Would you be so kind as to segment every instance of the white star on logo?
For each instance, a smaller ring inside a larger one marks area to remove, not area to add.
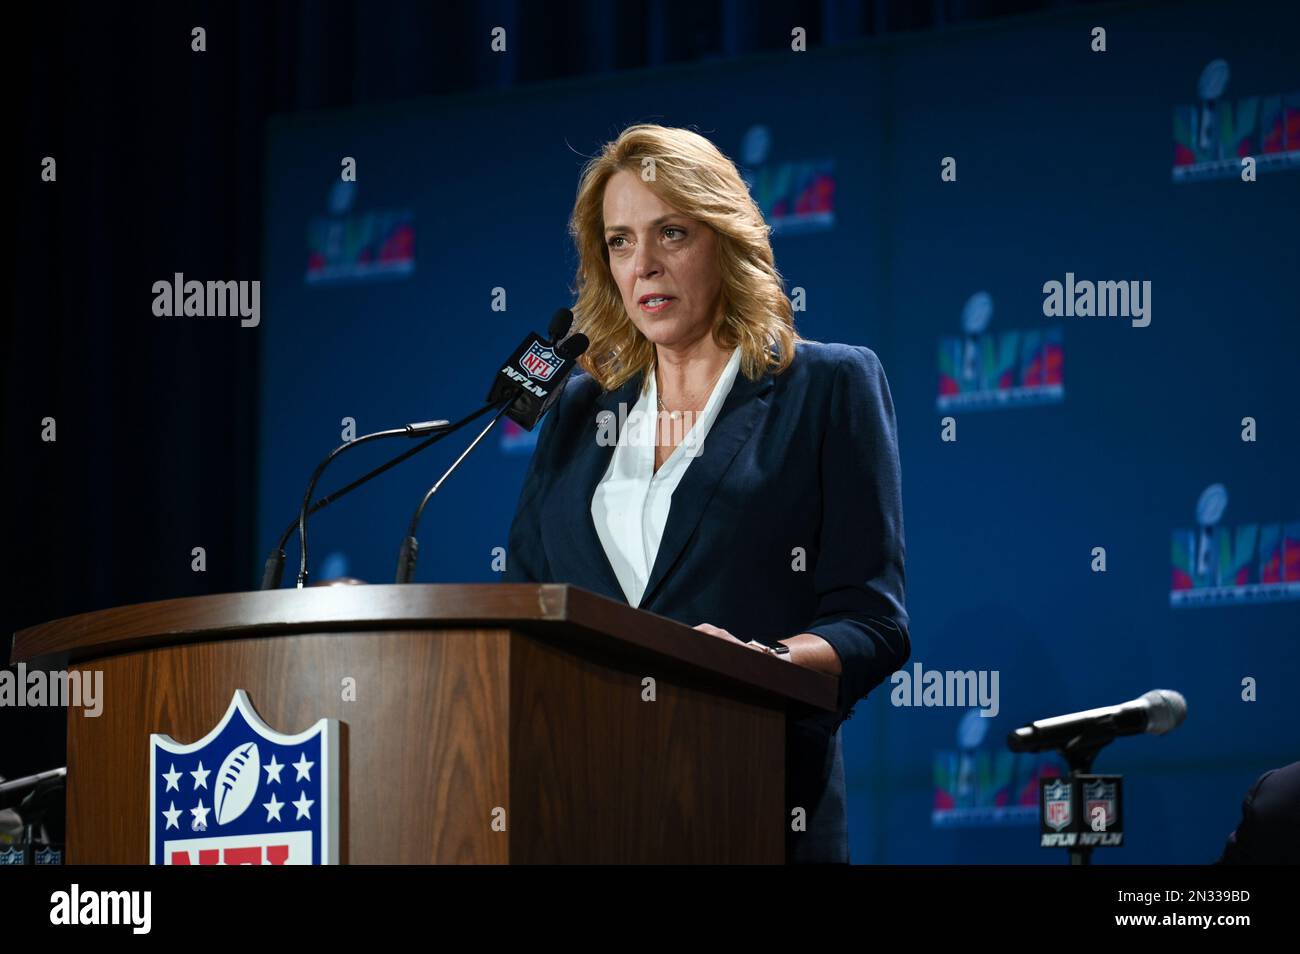
[[[314,800],[308,800],[305,796],[305,791],[301,791],[299,800],[292,803],[296,808],[298,812],[296,819],[301,819],[305,817],[310,819],[310,807],[314,804]]]
[[[267,810],[267,817],[266,821],[269,822],[273,819],[277,821],[282,821],[279,810],[283,807],[284,803],[278,801],[273,792],[272,798],[269,802],[263,803],[263,807]]]
[[[197,807],[189,811],[195,816],[192,825],[197,826],[199,825],[206,826],[206,818],[211,809],[204,806],[201,798]]]
[[[270,762],[263,767],[267,774],[267,784],[274,782],[280,783],[280,773],[284,766],[277,761],[273,753]]]
[[[167,785],[165,791],[177,790],[179,793],[179,788],[178,781],[182,774],[174,769],[174,762],[169,767],[169,772],[162,773],[162,777],[167,781]]]
[[[207,788],[207,777],[212,770],[204,770],[201,760],[197,769],[188,773],[194,776],[194,788],[196,789],[200,787]]]
[[[167,821],[165,830],[175,827],[179,829],[179,825],[177,820],[182,811],[175,809],[174,801],[169,803],[169,809],[162,812]]]
[[[300,755],[300,760],[292,765],[298,772],[295,780],[306,780],[310,781],[310,770],[316,763],[305,760],[305,752]]]

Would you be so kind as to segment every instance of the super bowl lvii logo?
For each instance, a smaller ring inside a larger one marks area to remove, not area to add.
[[[830,158],[779,161],[770,159],[775,139],[771,127],[758,123],[747,130],[740,144],[741,174],[773,235],[801,234],[832,230],[835,224],[835,199],[836,177],[834,160]]]
[[[1176,183],[1235,177],[1241,174],[1243,157],[1253,157],[1259,172],[1300,167],[1300,91],[1242,97],[1234,103],[1224,98],[1230,75],[1227,60],[1217,59],[1204,66],[1197,87],[1200,104],[1175,106],[1173,120],[1174,146],[1172,181]]]
[[[328,196],[328,213],[312,217],[307,230],[308,248],[304,281],[309,285],[337,281],[360,281],[409,275],[415,270],[415,215],[412,209],[354,211],[358,189],[357,182],[338,179],[331,186]]]
[[[1228,504],[1228,495],[1224,484],[1214,484],[1203,490],[1196,508],[1198,530],[1175,530],[1172,539],[1172,576],[1170,596],[1171,606],[1180,607],[1300,599],[1300,519],[1287,522],[1247,523],[1233,527],[1220,524]]]
[[[1062,762],[1054,752],[1013,753],[1001,745],[987,743],[990,720],[981,717],[979,709],[970,709],[959,720],[957,735],[958,749],[934,752],[933,774],[934,784],[931,823],[934,828],[994,827],[1032,824],[1037,818],[1040,781],[1062,775]]]
[[[243,690],[237,690],[223,718],[205,737],[187,746],[156,732],[150,736],[150,863],[155,865],[338,864],[338,721],[323,719],[298,735],[284,735],[273,730],[260,719]]]
[[[993,302],[990,294],[981,291],[971,296],[964,306],[961,321],[964,333],[963,337],[947,336],[940,339],[937,407],[939,411],[985,409],[1061,402],[1064,397],[1063,364],[1063,331],[1059,327],[1039,330],[1009,330],[994,334],[987,331],[993,312]]]

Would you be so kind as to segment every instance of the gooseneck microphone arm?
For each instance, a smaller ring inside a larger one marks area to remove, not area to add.
[[[353,448],[388,437],[405,437],[406,431],[403,427],[385,431],[376,431],[372,434],[364,434],[354,440],[347,441],[330,451],[328,456],[316,466],[307,485],[307,492],[302,495],[302,505],[298,510],[298,590],[307,585],[307,510],[311,505],[311,495],[316,492],[316,484],[325,470],[340,454]]]
[[[310,516],[347,494],[463,427],[496,405],[487,404],[454,424],[443,420],[416,423],[359,438],[333,451],[322,466],[326,465],[346,447],[354,446],[370,438],[403,436],[416,437],[432,433],[432,436],[391,459],[329,495],[315,502],[306,513]],[[291,535],[300,524],[296,517],[286,527],[276,545],[266,559],[260,589],[268,590],[280,588],[286,559],[285,548]],[[313,479],[318,479],[320,474],[315,474]]]
[[[510,408],[513,400],[512,396],[500,402],[500,408],[498,412],[427,492],[414,513],[408,529],[408,533],[400,548],[396,578],[396,583],[409,583],[413,579],[418,552],[418,541],[416,536],[422,515],[430,500],[448,478],[460,465]]]

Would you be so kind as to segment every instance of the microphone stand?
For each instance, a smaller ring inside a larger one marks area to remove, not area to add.
[[[385,436],[400,436],[415,437],[433,433],[430,437],[313,504],[306,512],[306,516],[311,516],[334,501],[458,430],[495,406],[488,404],[453,424],[443,420],[423,422],[364,436],[335,449],[321,466],[326,466],[339,453],[364,441]],[[281,584],[284,566],[286,560],[285,547],[291,535],[299,529],[300,519],[296,517],[284,530],[276,545],[266,559],[260,590],[277,589]],[[300,571],[304,574],[299,586],[305,581],[305,568],[300,564]],[[318,472],[314,477],[313,484],[320,477]]]
[[[416,536],[420,520],[427,504],[442,485],[512,406],[515,396],[512,395],[502,401],[498,412],[431,488],[426,493],[413,516],[408,529],[408,533],[400,548],[395,583],[409,583],[413,579],[418,551],[418,541]]]
[[[1073,793],[1077,776],[1084,774],[1091,774],[1093,762],[1097,754],[1114,739],[1113,735],[1099,737],[1082,734],[1073,738],[1058,750],[1068,763],[1070,771],[1067,779]],[[1070,866],[1089,866],[1094,847],[1082,845],[1077,843],[1068,848]]]

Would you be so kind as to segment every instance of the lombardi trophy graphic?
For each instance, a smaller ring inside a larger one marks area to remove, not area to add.
[[[1229,79],[1229,67],[1224,59],[1216,59],[1208,64],[1203,70],[1198,83],[1198,92],[1202,100],[1198,139],[1198,148],[1202,155],[1217,159],[1224,158],[1222,154],[1222,144],[1218,141],[1217,100],[1222,96]]]
[[[1200,496],[1197,506],[1198,536],[1195,569],[1198,580],[1206,580],[1213,575],[1212,585],[1217,585],[1222,582],[1218,578],[1217,555],[1214,550],[1213,541],[1214,537],[1213,528],[1220,520],[1227,505],[1228,499],[1226,488],[1221,482],[1207,487]]]

